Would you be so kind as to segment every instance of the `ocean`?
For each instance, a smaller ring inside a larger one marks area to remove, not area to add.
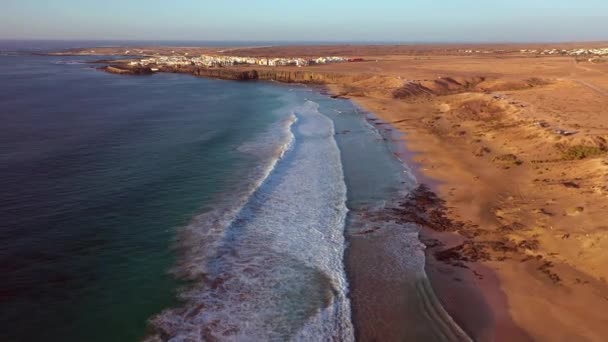
[[[31,55],[6,47],[0,55],[0,274],[0,341],[130,341],[151,339],[250,341],[323,340],[350,341],[355,339],[348,269],[345,264],[350,234],[366,228],[358,213],[371,208],[380,208],[410,191],[417,183],[409,169],[395,157],[395,146],[385,131],[369,120],[373,117],[348,100],[329,98],[321,88],[263,82],[238,82],[206,79],[180,74],[159,74],[138,77],[111,75],[94,69],[97,56],[77,57]],[[401,271],[424,278],[424,258],[415,227],[408,227],[400,237],[404,243],[396,247],[413,246]]]

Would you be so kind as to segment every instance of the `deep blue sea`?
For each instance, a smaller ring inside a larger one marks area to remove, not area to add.
[[[237,82],[205,79],[179,74],[159,74],[138,77],[114,75],[95,70],[94,57],[37,56],[14,50],[39,51],[67,45],[50,42],[44,44],[5,42],[0,54],[0,260],[0,341],[132,341],[157,338],[184,341],[211,340],[326,340],[349,341],[354,339],[348,280],[344,264],[349,211],[379,205],[415,185],[412,175],[393,154],[393,146],[351,101],[324,96],[322,89],[262,82]],[[424,263],[417,259],[408,261],[420,269]]]

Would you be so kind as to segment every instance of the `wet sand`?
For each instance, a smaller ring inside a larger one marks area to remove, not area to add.
[[[395,227],[395,229],[383,229],[370,235],[349,236],[350,245],[346,255],[346,263],[351,289],[350,293],[356,337],[358,341],[472,341],[469,337],[451,317],[438,300],[425,274],[412,272],[412,266],[407,263],[411,253],[423,253],[418,241],[412,245],[412,239],[406,236],[411,233]],[[477,331],[476,327],[471,331]]]
[[[478,263],[466,267],[456,267],[436,258],[434,252],[460,245],[464,240],[459,234],[444,231],[451,228],[435,226],[432,221],[410,220],[410,211],[425,216],[425,208],[408,203],[405,213],[379,213],[374,220],[374,214],[362,213],[367,217],[373,217],[370,221],[389,220],[401,217],[419,225],[410,227],[417,232],[422,243],[418,246],[398,243],[401,234],[412,234],[412,230],[404,229],[402,222],[388,231],[367,231],[362,234],[349,234],[350,247],[347,251],[347,268],[351,277],[351,296],[357,339],[361,341],[392,341],[396,340],[419,341],[465,341],[471,339],[477,341],[533,341],[531,337],[514,323],[509,313],[506,295],[501,289],[497,274],[487,267]],[[414,196],[438,206],[443,206],[435,201],[442,201],[431,192],[439,192],[441,181],[430,177],[423,171],[423,165],[415,160],[416,153],[410,150],[405,143],[405,134],[369,112],[373,124],[383,126],[384,135],[389,139],[397,157],[402,161],[405,168],[414,175],[421,186],[428,189],[431,198],[424,191],[419,194],[415,191]],[[425,255],[424,271],[412,278],[411,265],[403,267],[402,262],[411,253],[421,253]],[[422,304],[428,295],[437,307],[430,313]],[[447,325],[456,331],[452,334],[441,335]],[[422,283],[428,286],[428,291],[419,291]],[[445,224],[457,225],[447,218]]]
[[[387,201],[383,206],[371,207],[366,206],[351,208],[348,221],[346,234],[349,245],[345,257],[346,268],[349,277],[350,293],[356,337],[358,341],[470,341],[469,337],[452,318],[443,307],[433,291],[425,271],[425,247],[419,240],[419,226],[401,221],[398,208],[409,188],[417,186],[407,180],[396,197]],[[365,113],[368,123],[380,132],[390,148],[397,155],[407,152],[399,133],[389,124],[379,119],[372,113]],[[400,172],[413,173],[420,182],[422,175],[400,158],[404,165]]]

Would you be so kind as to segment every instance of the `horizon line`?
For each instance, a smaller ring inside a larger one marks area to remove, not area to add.
[[[591,39],[589,40],[545,40],[533,41],[501,40],[490,41],[484,40],[456,41],[424,40],[414,40],[410,41],[398,40],[309,40],[301,39],[289,40],[283,39],[255,40],[229,39],[225,40],[217,39],[111,39],[103,38],[99,39],[73,38],[0,38],[0,41],[31,41],[84,42],[198,42],[203,43],[207,42],[212,43],[305,43],[332,44],[352,44],[356,45],[369,44],[385,44],[406,45],[421,44],[425,45],[430,44],[450,45],[461,44],[479,44],[483,45],[498,44],[559,44],[582,43],[608,43],[608,37],[604,40]]]

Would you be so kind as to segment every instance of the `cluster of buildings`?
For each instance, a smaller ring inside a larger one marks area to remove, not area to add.
[[[152,57],[130,62],[130,66],[190,66],[213,67],[218,67],[240,65],[282,66],[295,66],[300,67],[315,64],[321,64],[347,62],[349,59],[334,56],[330,57],[321,57],[312,59],[296,58],[277,58],[226,56],[201,55],[197,57],[177,56],[164,56]]]
[[[598,48],[588,49],[580,48],[578,49],[547,49],[543,50],[529,49],[524,49],[519,51],[522,53],[536,54],[545,55],[558,55],[579,56],[588,55],[601,56],[608,55],[608,48]]]
[[[505,52],[502,50],[495,51],[485,50],[473,50],[470,49],[466,50],[457,50],[459,51],[457,52],[470,54],[475,53],[483,53],[487,54],[495,52]]]
[[[556,55],[579,56],[604,56],[608,55],[608,48],[598,48],[586,49],[582,48],[574,49],[547,49],[543,50],[537,49],[522,49],[517,52],[524,54],[547,55]],[[471,54],[475,54],[506,53],[514,53],[518,51],[498,50],[484,50],[462,49],[457,51],[460,53]]]

